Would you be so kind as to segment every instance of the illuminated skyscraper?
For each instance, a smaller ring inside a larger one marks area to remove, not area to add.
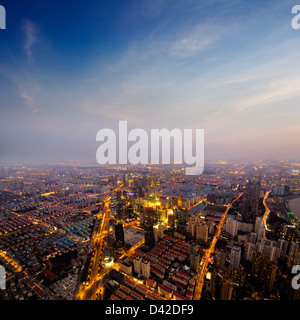
[[[168,227],[174,229],[175,227],[175,215],[173,211],[174,210],[169,209],[168,212]]]

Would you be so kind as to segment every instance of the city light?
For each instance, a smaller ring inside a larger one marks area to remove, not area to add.
[[[245,292],[240,298],[252,299],[262,287],[267,299],[280,298],[281,289],[275,280],[277,276],[286,279],[285,268],[296,262],[298,219],[284,200],[283,194],[289,197],[291,192],[286,185],[273,185],[279,178],[278,163],[266,165],[267,171],[262,175],[257,164],[253,165],[253,172],[257,172],[257,176],[235,175],[233,169],[240,165],[227,163],[227,170],[218,176],[221,182],[216,186],[209,175],[183,183],[181,175],[174,179],[174,172],[171,165],[168,176],[165,168],[163,184],[159,172],[155,168],[142,174],[123,173],[123,169],[108,170],[105,176],[105,184],[87,183],[88,174],[81,176],[85,183],[78,185],[77,178],[69,185],[69,194],[62,188],[57,191],[57,184],[51,182],[45,193],[35,180],[39,175],[32,176],[33,169],[22,168],[22,181],[29,182],[10,194],[8,190],[2,206],[11,206],[1,215],[0,238],[3,248],[0,252],[0,257],[9,280],[15,276],[27,286],[27,291],[40,298],[61,297],[65,299],[91,300],[120,299],[153,299],[170,300],[233,299],[233,295]],[[40,192],[37,197],[51,192],[46,201],[30,203],[23,195],[23,188],[36,186]],[[6,191],[18,181],[20,172],[16,176],[12,172],[3,181]],[[46,167],[42,172],[42,177],[51,176],[50,181],[61,180]],[[284,182],[293,181],[293,189],[298,175],[286,175]],[[282,225],[280,232],[275,231],[283,217],[291,223]],[[8,284],[9,296],[14,297],[13,285]],[[73,169],[64,171],[63,177],[71,177]],[[270,278],[264,278],[264,270],[268,270]],[[140,186],[139,193],[131,192]],[[221,292],[218,288],[232,288]],[[95,188],[94,193],[89,192],[91,187]],[[219,168],[213,165],[211,171]],[[244,287],[244,292],[236,289]],[[113,173],[114,178],[108,182]],[[122,278],[127,280],[124,285]]]

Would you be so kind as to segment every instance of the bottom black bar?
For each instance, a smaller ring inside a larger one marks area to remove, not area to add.
[[[70,319],[73,315],[77,319],[80,314],[82,319],[87,320],[89,316],[103,319],[112,317],[122,319],[140,319],[153,317],[165,317],[177,319],[196,319],[200,317],[213,318],[218,317],[237,316],[257,317],[259,311],[268,312],[268,316],[274,315],[283,310],[295,310],[299,305],[299,301],[173,301],[74,301],[0,301],[0,307],[3,314],[7,311],[11,315],[20,312],[20,315],[31,315],[40,319],[44,317],[57,317],[64,314]]]

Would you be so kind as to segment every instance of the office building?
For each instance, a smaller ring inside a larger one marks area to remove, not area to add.
[[[268,291],[272,290],[275,279],[277,267],[276,263],[272,262],[269,258],[263,256],[261,253],[258,252],[253,254],[252,265],[251,273],[254,278],[263,283],[265,287]]]
[[[228,218],[226,221],[226,223],[224,227],[224,230],[227,232],[233,237],[237,236],[238,230],[238,221],[233,218]]]
[[[232,295],[233,291],[234,283],[229,277],[224,274],[223,274],[221,270],[215,269],[212,273],[210,283],[210,292],[214,300],[232,300]]]
[[[201,221],[202,222],[198,222],[196,226],[196,238],[197,240],[201,240],[205,242],[209,241],[208,240],[208,227],[206,223]]]
[[[119,248],[123,247],[125,245],[124,234],[123,225],[121,221],[118,221],[115,225],[115,230],[116,246]]]
[[[149,248],[153,248],[155,245],[155,238],[153,226],[152,224],[148,224],[146,225],[145,225],[144,229],[145,241],[145,245]]]
[[[258,207],[260,194],[261,186],[259,182],[257,182],[249,181],[246,186],[242,199],[242,215],[244,222],[249,223],[249,222],[253,223],[258,214]]]
[[[140,257],[135,257],[134,260],[134,272],[139,274],[142,273],[142,258]]]
[[[150,261],[148,260],[142,260],[141,266],[142,272],[142,274],[146,279],[150,277],[150,272],[151,268],[150,265]]]
[[[230,257],[230,266],[228,266],[232,269],[238,269],[240,268],[241,252],[241,247],[235,246],[233,246],[231,250]]]

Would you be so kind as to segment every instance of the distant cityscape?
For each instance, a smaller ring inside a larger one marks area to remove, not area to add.
[[[92,163],[71,161],[66,163],[22,164],[0,167],[0,265],[4,267],[5,288],[0,289],[0,300],[300,300],[299,290],[292,287],[292,268],[300,263],[299,212],[290,204],[300,198],[300,164],[287,161],[222,161],[206,162],[203,174],[196,176],[185,176],[183,167],[178,165],[149,166],[145,165],[101,166]]]

